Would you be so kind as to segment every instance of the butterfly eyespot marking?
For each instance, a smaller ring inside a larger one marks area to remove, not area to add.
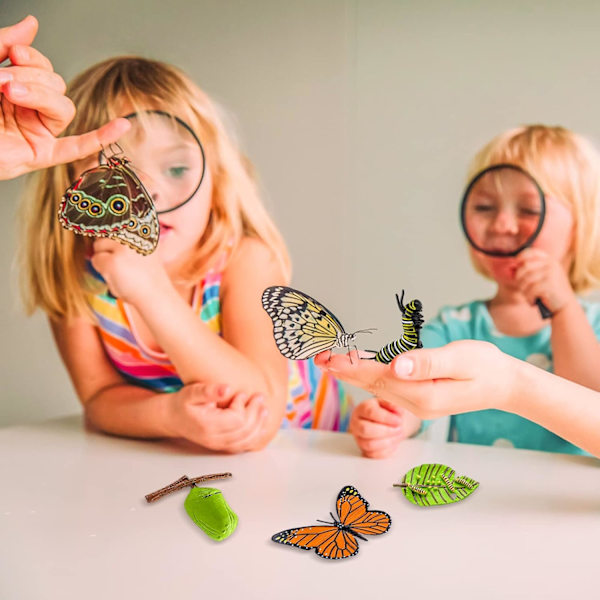
[[[112,213],[117,215],[121,215],[125,213],[128,207],[128,203],[127,199],[123,196],[113,196],[109,201],[109,208]]]
[[[93,217],[99,217],[104,215],[105,211],[104,207],[100,203],[96,202],[92,202],[89,207],[87,211],[88,214]]]
[[[147,238],[150,234],[150,228],[147,226],[145,225],[141,227],[139,232],[142,237]]]
[[[84,199],[79,203],[79,208],[85,211],[87,210],[90,205],[90,203],[88,200]]]
[[[82,197],[81,196],[79,193],[74,193],[76,194],[72,194],[69,199],[72,203],[77,204],[79,203]]]
[[[132,216],[129,221],[127,225],[127,229],[131,230],[135,230],[137,227],[138,223],[137,219],[133,216]]]

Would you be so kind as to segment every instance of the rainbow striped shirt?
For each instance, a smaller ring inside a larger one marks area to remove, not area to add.
[[[105,292],[88,294],[88,301],[97,320],[100,336],[106,352],[113,365],[123,377],[134,384],[167,393],[179,390],[183,385],[166,353],[155,351],[145,346],[137,335],[128,314],[127,305]],[[351,399],[338,380],[320,371],[311,359],[304,361],[288,361],[289,381],[285,417],[281,426],[340,431],[347,431],[352,406]],[[222,271],[215,269],[209,272],[194,290],[192,308],[214,333],[221,335],[220,294]],[[104,281],[88,260],[86,277],[93,279],[97,286],[98,281]]]

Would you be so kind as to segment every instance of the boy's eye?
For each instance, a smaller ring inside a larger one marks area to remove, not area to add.
[[[169,167],[168,169],[168,175],[174,178],[182,178],[186,173],[189,169],[188,167],[184,166],[175,166],[173,167]]]
[[[480,213],[486,212],[490,212],[496,209],[493,205],[478,204],[474,206],[474,210],[477,212],[482,212]]]

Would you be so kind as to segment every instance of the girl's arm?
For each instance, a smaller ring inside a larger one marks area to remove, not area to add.
[[[552,328],[551,341],[555,374],[600,392],[600,345],[583,309],[575,297],[552,317]]]
[[[515,276],[515,281],[530,304],[534,304],[536,298],[540,298],[553,314],[551,322],[551,342],[555,374],[600,392],[600,345],[592,328],[571,286],[564,265],[539,248],[527,248],[516,258],[519,264]]]
[[[232,452],[243,451],[251,448],[261,434],[265,418],[263,402],[258,398],[232,394],[227,386],[198,384],[185,387],[173,394],[157,393],[126,382],[113,367],[106,355],[95,327],[85,319],[73,319],[69,321],[51,321],[51,328],[60,353],[71,378],[76,392],[83,406],[87,423],[102,431],[118,435],[140,438],[182,437],[211,449]]]
[[[535,422],[600,458],[600,394],[505,354],[487,342],[463,340],[435,349],[422,349],[399,355],[390,366],[358,359],[354,354],[352,363],[346,355],[336,355],[328,362],[328,353],[320,353],[315,362],[322,368],[330,371],[339,378],[369,390],[374,395],[396,403],[422,418],[430,418],[492,408],[512,412]]]
[[[279,353],[273,340],[271,320],[261,306],[261,297],[265,287],[284,283],[284,276],[278,263],[268,248],[258,240],[247,238],[242,240],[231,258],[223,276],[221,291],[221,312],[223,337],[216,335],[198,316],[189,304],[174,287],[163,268],[153,256],[142,257],[110,240],[99,240],[94,243],[95,252],[91,263],[103,275],[114,294],[135,308],[159,346],[168,356],[184,384],[199,382],[215,383],[226,382],[234,389],[264,396],[269,413],[265,443],[273,436],[281,423],[287,396],[287,362]]]
[[[49,322],[62,359],[67,369],[77,394],[83,406],[87,421],[96,428],[109,433],[145,438],[167,437],[169,433],[167,425],[167,394],[161,394],[127,383],[113,367],[104,351],[96,329],[93,324],[82,318],[76,318],[69,321],[63,320]]]

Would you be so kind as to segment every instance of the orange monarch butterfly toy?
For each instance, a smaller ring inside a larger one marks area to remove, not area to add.
[[[358,553],[359,548],[357,538],[367,541],[364,535],[379,535],[389,531],[391,524],[391,517],[385,512],[368,510],[368,503],[353,486],[345,486],[338,495],[336,505],[339,521],[330,512],[333,522],[317,521],[325,524],[295,528],[282,531],[272,536],[273,541],[306,550],[314,549],[318,556],[328,559],[341,559],[351,557]]]

